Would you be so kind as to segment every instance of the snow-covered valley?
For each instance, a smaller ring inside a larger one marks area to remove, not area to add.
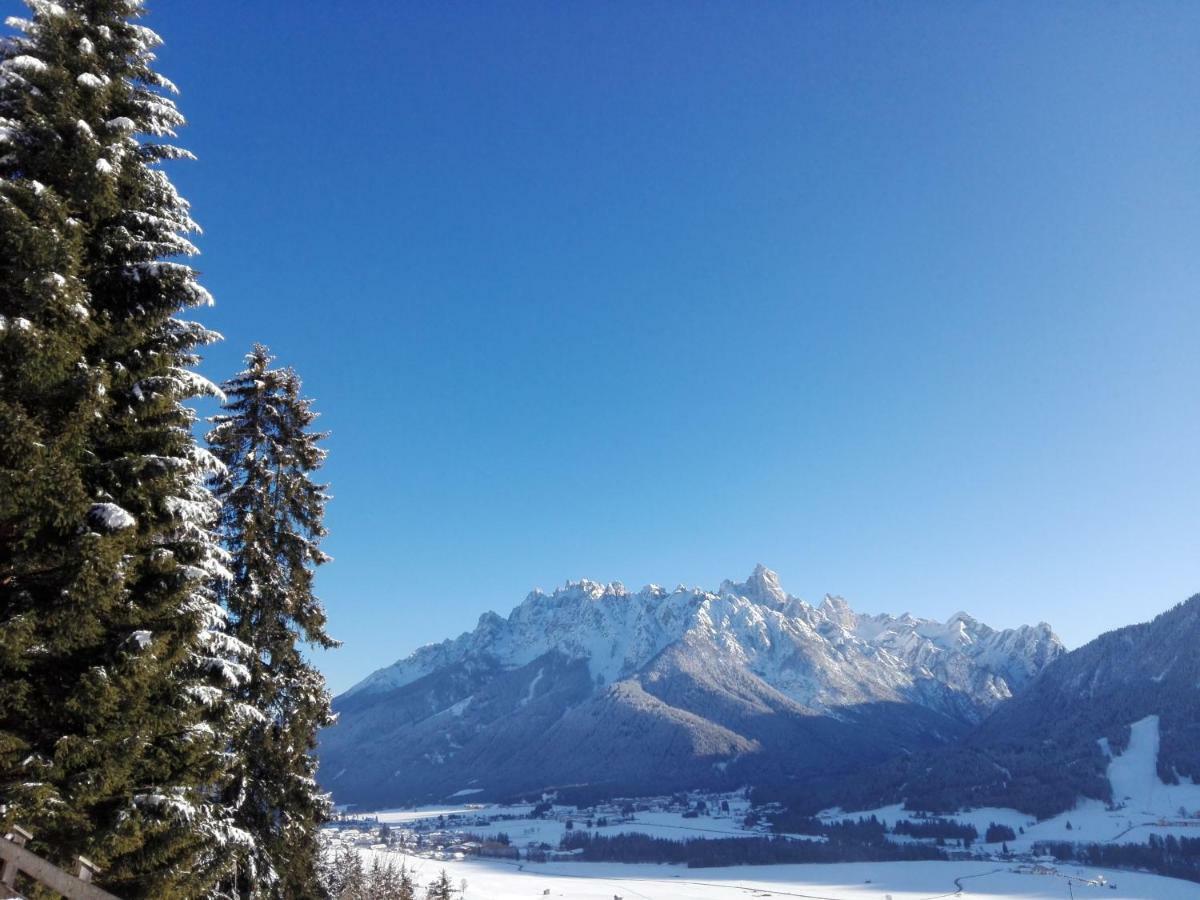
[[[486,616],[475,632],[416,653],[344,697],[342,709],[354,721],[340,739],[357,790],[348,792],[350,815],[327,839],[358,852],[402,854],[432,863],[489,867],[500,877],[560,865],[574,878],[607,866],[653,865],[650,883],[688,871],[738,867],[748,889],[803,896],[858,897],[844,872],[944,872],[971,865],[995,896],[1053,896],[1096,886],[1072,880],[1104,867],[1196,879],[1200,839],[1200,785],[1195,783],[1194,648],[1200,600],[1188,601],[1154,621],[1105,636],[1068,654],[1047,629],[993,630],[961,614],[946,623],[856,614],[835,598],[814,607],[782,592],[772,572],[760,567],[744,584],[724,583],[716,593],[648,589],[638,594],[585,582],[547,596],[536,592],[506,620]],[[434,806],[363,813],[386,804],[401,776],[420,786]],[[937,896],[933,883],[900,880],[893,896]],[[819,893],[830,884],[802,881],[825,869],[839,872],[841,893]],[[385,775],[372,783],[353,772],[364,756]],[[834,695],[873,702],[839,706],[828,701]],[[782,872],[783,883],[766,889],[756,882]],[[1172,891],[1200,898],[1196,883]],[[1120,890],[1141,890],[1137,878],[1126,878]],[[1145,896],[1173,896],[1153,886]]]
[[[576,900],[733,900],[737,898],[806,898],[810,900],[930,900],[953,897],[977,897],[992,900],[1061,900],[1069,897],[1114,900],[1196,900],[1200,891],[1194,883],[1145,874],[1064,865],[1043,873],[1015,864],[998,865],[990,862],[925,862],[774,866],[691,869],[668,865],[563,863],[521,865],[489,860],[434,860],[391,852],[364,850],[368,857],[378,856],[409,867],[419,884],[429,883],[444,869],[456,886],[466,885],[462,900],[529,900],[538,896]]]
[[[936,861],[744,866],[692,868],[678,865],[478,858],[454,847],[454,829],[494,834],[503,831],[524,854],[537,846],[555,846],[570,827],[587,827],[576,811],[558,806],[539,818],[531,818],[532,807],[460,805],[380,812],[370,817],[393,833],[418,828],[425,836],[423,849],[388,847],[378,841],[378,830],[351,826],[326,830],[326,840],[360,853],[368,867],[376,860],[407,868],[418,885],[426,884],[445,871],[465,900],[520,900],[544,896],[577,900],[633,900],[728,900],[732,898],[804,898],[822,900],[932,900],[957,896],[1009,900],[1043,900],[1092,897],[1122,900],[1194,900],[1200,895],[1197,884],[1150,874],[1025,858],[983,858]],[[734,798],[729,811],[709,817],[687,818],[677,811],[638,810],[629,821],[592,828],[598,833],[637,833],[670,839],[762,836],[762,832],[741,824],[748,807]],[[956,817],[983,827],[1000,819],[1017,827],[1028,818],[1005,810],[978,810]],[[872,811],[879,816],[906,817],[912,814],[891,808]],[[1039,836],[1055,834],[1055,823],[1041,823]],[[1097,823],[1084,810],[1080,816],[1083,830]],[[982,848],[982,853],[997,853],[998,847]]]
[[[1110,754],[1108,773],[1115,799],[1112,805],[1084,799],[1068,812],[1040,821],[1018,810],[998,808],[965,809],[943,819],[976,829],[979,839],[950,851],[953,859],[891,862],[822,863],[688,868],[678,865],[584,861],[563,843],[572,833],[595,836],[638,835],[671,841],[763,838],[774,834],[767,811],[753,808],[744,793],[680,795],[612,801],[585,808],[545,802],[538,805],[461,804],[381,811],[343,820],[324,832],[329,844],[405,865],[423,883],[445,868],[456,884],[468,883],[464,899],[506,900],[534,896],[581,898],[639,897],[657,900],[701,900],[735,896],[828,898],[832,900],[966,896],[1001,898],[1097,897],[1174,899],[1200,897],[1200,885],[1153,875],[1057,861],[1044,855],[1039,842],[1145,844],[1153,836],[1200,837],[1200,784],[1165,784],[1158,776],[1159,721],[1153,716],[1134,723],[1125,751]],[[888,829],[888,842],[941,846],[943,841],[899,834],[898,822],[934,823],[939,821],[896,804],[869,810],[827,809],[818,819],[832,826],[843,820],[877,819]],[[988,829],[995,825],[1011,828],[1011,838],[988,840]],[[792,841],[826,841],[820,834],[785,834]],[[498,850],[510,858],[487,858]]]

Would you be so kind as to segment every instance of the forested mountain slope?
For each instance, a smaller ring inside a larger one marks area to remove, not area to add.
[[[913,808],[947,812],[970,806],[1010,807],[1043,817],[1068,810],[1083,796],[1119,804],[1124,798],[1114,797],[1107,772],[1112,754],[1120,754],[1129,744],[1132,725],[1153,716],[1158,719],[1158,777],[1168,785],[1187,778],[1200,780],[1200,595],[1147,622],[1110,632],[1050,663],[1030,685],[1011,700],[1000,705],[952,747],[897,760],[851,777],[801,779],[788,796],[798,810],[830,805],[864,809],[903,799]]]

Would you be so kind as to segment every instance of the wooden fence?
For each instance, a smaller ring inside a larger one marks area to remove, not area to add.
[[[0,836],[0,899],[20,898],[20,894],[16,893],[16,881],[18,873],[22,873],[42,885],[70,900],[118,900],[120,899],[90,883],[98,868],[82,856],[77,858],[77,875],[73,875],[61,869],[27,849],[25,845],[32,835],[20,827],[14,827],[11,832]]]

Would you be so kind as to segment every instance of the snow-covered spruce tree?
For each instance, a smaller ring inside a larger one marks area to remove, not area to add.
[[[356,848],[342,846],[335,850],[322,880],[322,886],[326,894],[335,900],[365,900],[365,895],[368,887],[367,878],[361,855]]]
[[[416,900],[416,895],[414,881],[405,864],[402,863],[398,875],[395,900]]]
[[[311,429],[316,416],[311,401],[302,397],[300,380],[291,369],[274,369],[267,348],[257,344],[246,358],[247,368],[223,385],[227,398],[223,414],[215,417],[207,440],[223,468],[214,485],[222,506],[220,531],[231,558],[232,579],[222,589],[232,635],[251,648],[249,681],[237,691],[239,699],[263,714],[237,737],[234,746],[234,768],[227,795],[238,825],[254,837],[254,849],[241,864],[234,887],[241,897],[286,897],[317,896],[318,827],[330,815],[329,799],[317,788],[313,755],[317,731],[333,722],[325,680],[302,656],[301,643],[329,648],[338,644],[325,633],[326,616],[313,591],[315,568],[329,559],[320,549],[327,487],[312,480],[327,455],[318,443],[326,436]]]
[[[453,900],[454,889],[447,872],[443,869],[435,880],[428,885],[426,896],[428,900]]]
[[[18,821],[35,834],[35,849],[64,864],[82,853],[103,867],[100,882],[122,897],[203,897],[228,863],[226,842],[239,836],[215,801],[232,707],[224,701],[220,682],[248,674],[229,658],[236,642],[223,633],[213,585],[224,574],[221,551],[212,532],[217,507],[205,484],[215,463],[192,437],[193,415],[183,402],[216,389],[191,372],[197,349],[217,336],[176,316],[210,299],[181,258],[195,252],[185,235],[196,227],[159,163],[188,155],[164,142],[183,121],[166,93],[174,88],[151,68],[158,38],[139,23],[141,0],[29,0],[30,18],[8,20],[13,33],[0,42],[0,804],[0,826]]]

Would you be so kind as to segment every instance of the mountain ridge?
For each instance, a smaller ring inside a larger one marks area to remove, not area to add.
[[[744,582],[724,581],[716,591],[650,586],[633,593],[619,583],[573,582],[549,594],[534,590],[507,617],[485,612],[472,632],[423,648],[368,677],[334,701],[342,721],[322,735],[323,781],[339,799],[362,803],[435,798],[469,787],[497,795],[539,789],[559,783],[661,787],[664,771],[683,786],[744,783],[878,762],[897,752],[914,752],[952,740],[1026,685],[1065,649],[1047,624],[998,631],[961,612],[943,623],[914,617],[858,614],[840,597],[828,596],[817,606],[785,593],[775,573],[760,564]]]

